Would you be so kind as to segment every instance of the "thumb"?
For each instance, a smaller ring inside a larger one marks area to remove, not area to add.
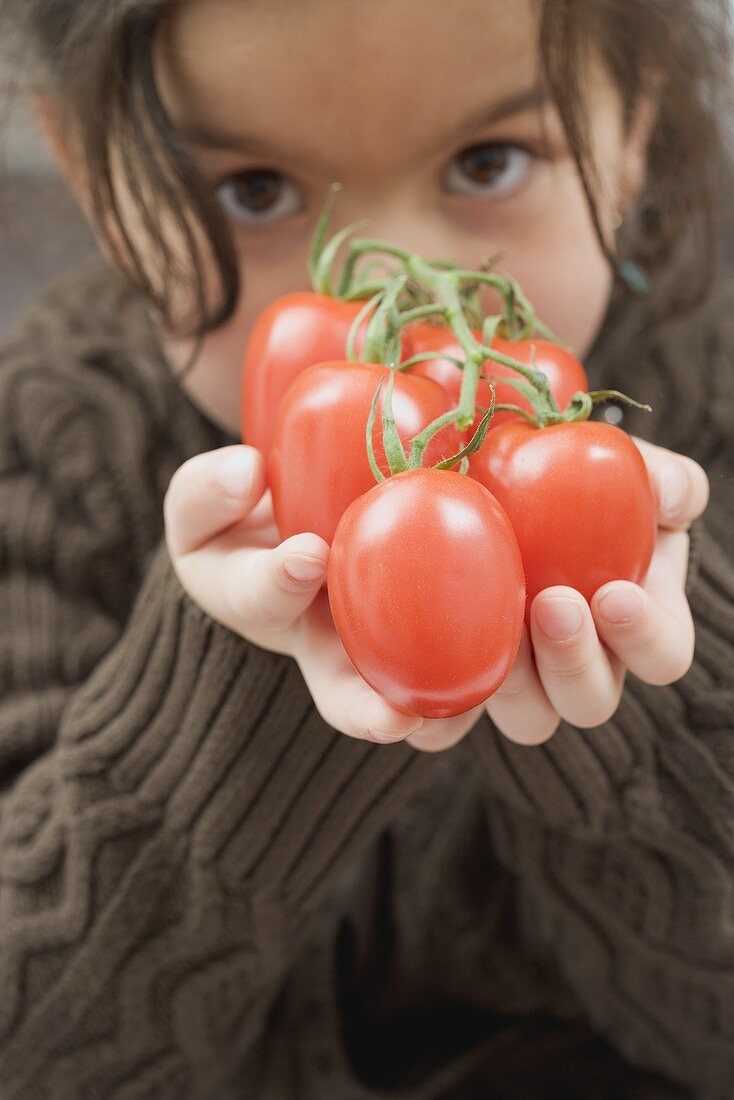
[[[177,558],[198,549],[247,516],[263,494],[265,487],[264,461],[260,452],[248,445],[233,445],[197,455],[186,461],[172,476],[164,501],[164,512],[167,544],[172,557]]]

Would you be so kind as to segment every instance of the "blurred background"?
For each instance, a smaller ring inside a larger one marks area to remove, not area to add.
[[[0,342],[7,333],[10,325],[24,303],[32,297],[40,285],[95,253],[96,248],[91,232],[66,191],[43,147],[42,141],[31,117],[18,106],[12,108],[9,126],[0,128]],[[0,92],[5,81],[0,66]]]

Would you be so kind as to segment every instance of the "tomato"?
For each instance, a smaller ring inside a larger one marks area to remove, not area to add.
[[[604,423],[588,421],[563,424],[540,429],[523,422],[506,423],[488,434],[481,449],[470,458],[470,473],[496,496],[507,512],[517,537],[524,563],[529,607],[536,594],[551,585],[567,585],[577,590],[588,600],[606,582],[623,579],[639,583],[645,578],[654,547],[657,511],[654,494],[642,456],[628,435],[620,429]]]
[[[288,389],[277,413],[268,465],[268,478],[272,493],[274,516],[283,539],[300,532],[314,531],[330,543],[338,522],[349,504],[376,484],[368,459],[366,444],[366,428],[374,394],[382,381],[383,389],[373,430],[373,443],[377,465],[387,477],[389,470],[382,444],[381,410],[391,370],[378,364],[364,364],[342,360],[316,365],[303,372]],[[411,438],[453,406],[447,392],[431,380],[397,373],[394,380],[393,408],[396,424],[407,454]],[[465,437],[452,425],[448,425],[433,439],[424,453],[423,464],[427,467],[459,452]]]
[[[303,369],[320,362],[345,358],[346,344],[351,326],[365,303],[361,301],[350,303],[313,292],[290,293],[278,299],[265,309],[257,321],[248,340],[243,369],[242,394],[242,440],[267,454],[271,444],[274,419],[280,401],[291,383]],[[363,340],[363,328],[355,343],[358,350]]]
[[[547,376],[552,394],[562,410],[566,408],[574,394],[579,391],[588,391],[588,381],[583,365],[571,352],[549,341],[539,339],[510,341],[495,337],[491,346],[503,355],[516,359],[524,365],[532,366],[531,351],[535,350],[535,366]],[[408,368],[409,372],[434,379],[446,388],[457,404],[462,381],[462,371],[446,358],[439,358],[441,354],[464,360],[464,353],[451,330],[445,327],[424,323],[409,327],[410,356],[435,351],[439,357]],[[515,404],[527,411],[531,411],[531,405],[522,394],[501,380],[508,378],[521,381],[523,376],[510,368],[495,362],[487,361],[481,371],[495,383],[497,404]],[[491,430],[509,420],[520,420],[519,415],[499,409],[494,415],[490,426]],[[477,391],[477,404],[490,406],[491,394],[487,381],[481,380]],[[481,333],[474,331],[475,337],[481,341]],[[475,429],[481,419],[479,414],[475,422]]]
[[[521,556],[510,522],[497,500],[476,481],[453,471],[421,469],[403,472],[374,487],[351,504],[339,522],[332,545],[327,576],[329,601],[336,630],[352,663],[364,680],[400,711],[433,719],[460,715],[485,701],[499,688],[513,665],[521,641],[525,595]]]

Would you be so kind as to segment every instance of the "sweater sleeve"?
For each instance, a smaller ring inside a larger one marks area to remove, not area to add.
[[[500,735],[486,719],[470,735],[484,775],[491,832],[499,858],[516,876],[521,937],[535,956],[555,959],[596,1030],[612,1042],[631,1063],[663,1073],[709,1100],[729,1100],[734,1082],[734,699],[730,676],[734,661],[734,568],[700,528],[701,554],[689,594],[698,627],[697,656],[688,676],[669,688],[651,687],[630,677],[615,719],[595,730],[580,731],[564,723],[549,742],[538,748],[519,747]]]
[[[125,541],[131,529],[132,489],[114,463],[115,401],[101,413],[86,402],[83,387],[44,370],[5,370],[0,385],[0,986],[0,1072],[3,1100],[119,1095],[218,1096],[234,1068],[259,1040],[311,913],[325,902],[339,872],[394,814],[426,769],[427,758],[400,744],[387,751],[340,735],[319,717],[294,661],[254,647],[206,615],[181,588],[163,540],[154,544],[137,576]]]

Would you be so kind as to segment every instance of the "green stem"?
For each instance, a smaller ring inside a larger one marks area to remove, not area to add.
[[[445,319],[447,310],[445,306],[438,303],[427,304],[404,312],[400,316],[400,324],[402,329],[412,322],[433,316],[440,316]]]
[[[508,286],[512,288],[512,294],[516,307],[519,303],[521,312],[525,320],[524,330],[520,338],[533,335],[537,332],[542,336],[562,346],[566,346],[554,332],[537,317],[531,305],[518,284],[514,280],[495,275],[489,272],[475,272],[464,269],[459,269],[454,273],[463,280],[487,284],[500,291],[506,301],[508,297]]]
[[[436,352],[427,352],[418,354],[401,363],[398,368],[401,371],[405,371],[409,368],[422,362],[430,361],[434,361],[438,358]],[[460,370],[464,369],[464,362],[452,356],[442,353],[439,358],[450,362]]]
[[[438,301],[445,306],[447,320],[466,355],[458,408],[457,425],[463,431],[474,422],[476,395],[481,367],[488,360],[498,362],[521,374],[530,384],[537,393],[536,402],[540,416],[553,412],[553,401],[546,376],[541,372],[518,362],[477,341],[469,326],[464,313],[456,281],[456,272],[438,272],[419,258],[413,255],[408,262],[408,271],[432,292]]]
[[[485,358],[467,323],[458,290],[455,272],[451,271],[445,272],[437,271],[418,256],[410,256],[407,262],[408,271],[432,293],[445,310],[446,318],[466,356],[456,420],[457,426],[461,430],[468,428],[474,421],[475,402],[480,370]]]
[[[406,251],[384,242],[362,238],[357,238],[351,242],[349,248],[338,290],[338,296],[342,297],[349,293],[356,265],[360,258],[365,254],[371,252],[392,256],[406,263],[409,255]]]
[[[390,279],[386,279],[369,283],[359,284],[343,295],[339,293],[336,295],[342,300],[348,302],[363,300],[377,293],[381,293],[385,288]]]
[[[362,355],[363,361],[393,365],[400,359],[400,327],[396,319],[396,303],[408,279],[404,273],[391,280],[386,286],[378,306],[368,325]]]
[[[495,407],[495,411],[506,411],[511,412],[520,416],[531,423],[538,428],[538,423],[537,418],[520,407],[512,404],[499,403]]]

